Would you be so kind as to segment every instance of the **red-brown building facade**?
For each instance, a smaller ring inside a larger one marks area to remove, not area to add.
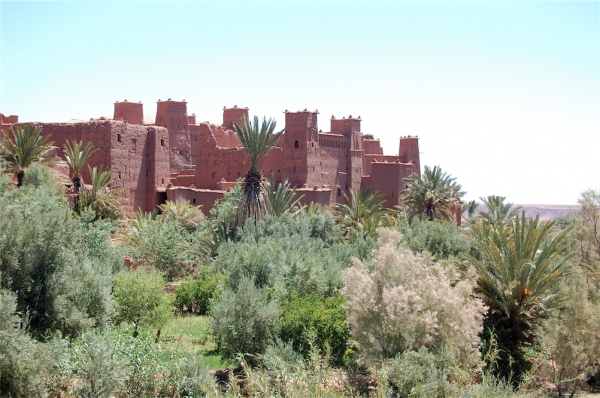
[[[155,124],[143,124],[143,104],[125,101],[114,103],[114,116],[112,120],[95,119],[85,122],[57,123],[34,123],[43,128],[44,134],[51,134],[55,145],[61,149],[66,140],[90,141],[99,149],[88,162],[92,166],[103,166],[115,170],[113,186],[124,188],[124,205],[128,213],[141,209],[150,211],[168,199],[174,201],[189,200],[192,204],[201,205],[205,214],[239,178],[243,178],[249,167],[246,153],[233,128],[234,124],[249,116],[249,108],[223,108],[223,124],[196,123],[196,115],[187,115],[187,102],[169,100],[157,102]],[[399,145],[399,155],[384,155],[379,141],[361,133],[361,117],[330,118],[330,132],[322,132],[318,127],[318,111],[305,110],[295,112],[285,111],[285,132],[275,147],[260,164],[264,176],[274,174],[277,181],[282,182],[286,179],[304,195],[303,203],[315,202],[325,206],[344,202],[344,194],[353,189],[371,187],[385,195],[386,206],[392,208],[400,203],[400,194],[405,187],[403,179],[414,173],[420,174],[418,137],[401,137]],[[0,114],[0,126],[5,132],[19,120],[16,116],[6,117]]]

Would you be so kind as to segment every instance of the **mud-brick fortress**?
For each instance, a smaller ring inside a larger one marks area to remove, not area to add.
[[[158,101],[155,122],[151,124],[144,123],[143,104],[125,101],[114,103],[114,119],[104,118],[65,123],[33,123],[43,129],[43,135],[50,134],[55,146],[61,149],[66,140],[88,141],[101,150],[94,153],[88,162],[89,166],[103,166],[114,170],[113,187],[123,187],[124,208],[129,214],[139,209],[150,211],[167,200],[176,201],[189,201],[193,204],[200,205],[205,213],[248,171],[249,165],[246,153],[234,130],[234,123],[241,124],[242,119],[249,116],[248,108],[223,108],[223,124],[197,123],[195,114],[187,115],[187,102],[170,100]],[[296,112],[285,111],[285,131],[276,146],[260,164],[264,176],[274,174],[278,183],[288,179],[303,198],[302,203],[315,202],[325,206],[346,201],[343,194],[352,189],[371,187],[385,196],[385,206],[391,208],[400,203],[400,193],[407,187],[402,179],[414,173],[420,174],[418,137],[400,137],[399,155],[384,155],[379,140],[361,133],[361,117],[330,118],[330,132],[322,132],[318,127],[318,111],[305,110]],[[17,116],[0,114],[0,128],[5,132],[19,122]],[[84,179],[89,182],[89,175],[84,174]]]

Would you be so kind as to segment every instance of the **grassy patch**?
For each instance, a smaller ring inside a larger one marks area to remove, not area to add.
[[[173,355],[178,355],[189,356],[199,354],[203,355],[205,362],[210,369],[222,369],[236,364],[221,361],[221,355],[217,350],[216,336],[213,335],[210,328],[210,317],[205,316],[187,315],[172,317],[168,323],[162,328],[161,343],[164,350],[161,356],[162,361],[169,361]]]

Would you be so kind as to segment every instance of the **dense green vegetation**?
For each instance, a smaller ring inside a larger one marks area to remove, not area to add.
[[[381,196],[370,190],[351,192],[345,204],[326,209],[299,205],[288,192],[289,184],[259,183],[259,192],[242,181],[206,216],[188,203],[166,203],[155,213],[138,212],[126,220],[110,188],[110,172],[91,171],[92,181],[79,181],[78,192],[66,192],[47,167],[33,160],[16,184],[9,181],[16,167],[3,165],[0,180],[0,396],[103,397],[155,396],[166,397],[230,396],[320,396],[477,397],[563,395],[587,388],[600,377],[600,191],[582,193],[579,212],[555,222],[532,219],[499,196],[481,198],[488,211],[478,214],[476,201],[464,207],[469,219],[459,228],[450,216],[463,193],[454,178],[435,167],[421,177],[411,177],[406,183],[434,186],[435,192],[419,197],[422,187],[410,185],[404,208],[392,211],[383,208]],[[253,210],[236,220],[240,203],[247,207],[252,200],[268,201],[273,211],[258,215]],[[81,179],[81,142],[65,149],[80,161],[72,176]],[[251,135],[261,131],[257,122],[239,129]],[[265,134],[275,126],[264,125]]]

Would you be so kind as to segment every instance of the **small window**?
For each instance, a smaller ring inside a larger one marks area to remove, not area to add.
[[[196,199],[194,198],[193,200],[193,204],[196,204]]]
[[[299,142],[300,141],[296,140],[294,146],[296,147],[294,148],[299,148]]]
[[[161,184],[164,184],[164,178],[161,179]]]
[[[117,134],[117,141],[120,142],[121,142],[121,134]]]
[[[338,188],[338,196],[341,196],[341,190],[342,189]]]
[[[162,139],[160,140],[161,146],[165,147],[164,146],[164,139]]]
[[[180,149],[179,154],[180,155],[182,155],[182,151]]]
[[[217,178],[216,177],[216,172],[213,172],[212,175],[213,179]]]

